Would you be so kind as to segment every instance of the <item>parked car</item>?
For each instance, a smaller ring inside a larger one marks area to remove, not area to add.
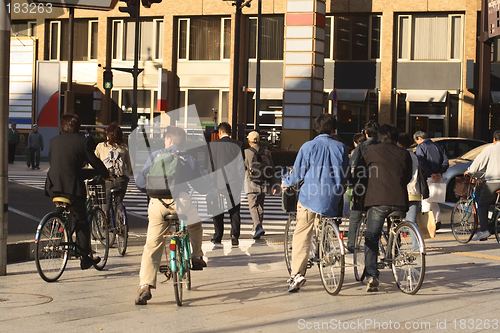
[[[454,159],[459,157],[463,155],[477,147],[486,144],[487,142],[480,140],[464,138],[450,137],[441,137],[439,138],[432,138],[431,140],[437,143],[442,146],[445,150],[446,156],[450,159]]]
[[[474,160],[488,144],[483,144],[476,148],[469,151],[462,155],[457,158],[451,159],[449,161],[449,167],[447,171],[443,174],[443,178],[446,182],[447,186],[446,191],[446,197],[447,201],[456,202],[460,198],[455,195],[455,177],[465,174],[464,173]]]

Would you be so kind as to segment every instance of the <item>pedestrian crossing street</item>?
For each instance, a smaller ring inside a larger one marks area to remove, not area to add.
[[[281,196],[276,195],[272,196],[266,196],[264,207],[264,220],[263,225],[267,235],[279,234],[283,235],[287,219],[289,215],[281,209]],[[124,198],[124,203],[127,209],[127,213],[137,215],[147,219],[147,199],[146,195],[138,190],[135,185],[135,180],[131,179],[128,185],[127,192]],[[212,220],[206,213],[206,205],[205,196],[195,192],[192,197],[198,208],[199,215],[203,221],[204,236],[212,236],[214,232]],[[253,223],[249,211],[246,195],[242,192],[241,201],[241,236],[246,238],[253,233],[251,231]],[[45,182],[45,176],[37,175],[29,175],[21,176],[9,175],[9,181],[32,187],[37,189],[44,190]],[[228,215],[226,212],[225,221],[225,230],[224,234],[228,236],[230,233],[230,224]]]

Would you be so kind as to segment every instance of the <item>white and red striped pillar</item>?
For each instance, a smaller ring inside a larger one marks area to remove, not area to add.
[[[325,16],[326,6],[324,0],[288,0],[285,19],[284,83],[283,104],[283,120],[282,147],[290,147],[294,150],[298,150],[303,143],[313,138],[313,119],[323,112],[324,49],[325,27]]]

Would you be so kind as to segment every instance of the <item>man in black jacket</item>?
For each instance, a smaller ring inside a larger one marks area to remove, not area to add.
[[[245,175],[245,168],[244,168],[242,143],[230,137],[231,127],[226,121],[218,125],[219,139],[210,143],[211,167],[214,168],[210,171],[215,175],[216,188],[224,195],[231,221],[231,239],[233,247],[239,245],[240,229],[241,222],[240,213],[241,193],[243,186]],[[223,236],[224,230],[223,220],[224,218],[224,211],[222,213],[213,217],[215,233],[211,241],[215,244],[220,244]]]
[[[75,222],[77,254],[81,257],[80,265],[81,269],[87,269],[100,262],[100,257],[94,258],[90,258],[90,227],[87,218],[85,203],[86,197],[86,191],[84,181],[84,173],[82,169],[87,163],[91,164],[97,174],[104,178],[110,178],[108,170],[100,159],[96,157],[94,153],[87,144],[87,139],[79,134],[81,124],[77,115],[73,114],[66,114],[61,117],[60,126],[61,135],[55,137],[50,140],[49,155],[48,154],[50,167],[47,176],[45,186],[45,194],[50,197],[64,197],[71,200],[71,210]]]

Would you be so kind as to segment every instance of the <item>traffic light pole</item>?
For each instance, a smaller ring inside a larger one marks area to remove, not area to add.
[[[10,58],[10,14],[6,6],[10,4],[10,0],[5,0],[0,6],[0,48],[3,52],[0,52],[0,134],[1,141],[0,146],[0,202],[1,206],[0,219],[0,276],[7,275],[7,246],[8,224],[8,178],[7,153],[7,148],[9,109],[9,80]]]
[[[138,76],[140,72],[138,68],[139,52],[139,44],[140,34],[139,36],[140,31],[139,27],[140,21],[140,4],[137,8],[137,14],[135,18],[135,42],[134,59],[133,74],[132,72],[133,78],[133,100],[132,105],[131,128],[132,132],[137,126],[138,119],[137,110],[137,102]]]

